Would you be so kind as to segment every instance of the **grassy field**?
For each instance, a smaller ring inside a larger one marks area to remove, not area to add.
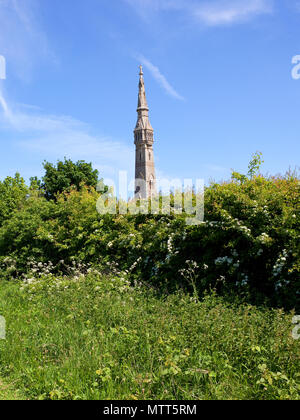
[[[0,379],[0,400],[23,400],[24,398],[24,396],[17,390],[15,388],[13,384],[8,384]]]
[[[50,276],[38,281],[33,280],[26,285],[20,282],[0,282],[0,314],[5,316],[7,325],[7,340],[0,340],[0,375],[5,383],[13,384],[27,399],[268,399],[300,399],[300,342],[292,338],[292,314],[287,314],[280,310],[273,310],[244,305],[232,305],[212,294],[201,300],[181,293],[163,297],[137,286],[133,289],[124,278],[93,274],[74,278],[57,278]],[[0,385],[0,399],[17,398],[20,394]]]

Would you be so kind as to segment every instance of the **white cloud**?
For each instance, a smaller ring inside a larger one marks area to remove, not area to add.
[[[180,10],[186,7],[186,3],[194,0],[125,0],[128,4],[134,8],[137,12],[145,17],[150,13],[153,13],[166,10]]]
[[[273,8],[273,0],[192,0],[124,0],[130,5],[141,15],[146,18],[158,12],[169,11],[184,13],[195,21],[204,24],[211,26],[239,23],[250,19],[262,14],[271,13]]]
[[[13,71],[21,80],[29,80],[33,69],[36,63],[41,60],[46,60],[56,64],[57,60],[50,48],[47,38],[39,23],[38,3],[37,0],[0,0],[0,52],[6,59],[9,71]]]
[[[204,167],[205,168],[212,172],[227,172],[230,170],[227,168],[219,165],[213,164],[207,164],[203,165]]]
[[[139,55],[136,57],[138,61],[146,67],[161,86],[167,93],[169,95],[175,98],[180,100],[184,100],[184,99],[170,84],[166,78],[160,71],[158,67],[151,63],[148,59],[141,55]]]
[[[194,9],[194,16],[200,21],[212,26],[219,25],[237,23],[242,22],[258,15],[272,12],[271,3],[267,0],[227,0],[221,1],[207,2]]]
[[[0,89],[0,120],[1,128],[14,134],[16,144],[24,150],[28,150],[32,153],[42,157],[42,159],[60,159],[66,157],[73,159],[92,161],[95,166],[100,168],[106,172],[100,175],[111,176],[115,176],[119,170],[128,170],[130,173],[134,165],[134,148],[129,147],[126,143],[108,137],[93,135],[88,125],[80,121],[74,119],[68,116],[60,116],[43,114],[38,108],[29,106],[10,106]]]
[[[2,143],[6,137],[13,138],[12,144],[20,150],[28,151],[38,160],[49,159],[61,159],[65,156],[74,160],[81,159],[93,161],[93,165],[104,171],[101,175],[110,177],[115,176],[118,170],[132,170],[134,166],[134,146],[130,147],[123,141],[92,133],[91,129],[88,125],[69,116],[61,115],[51,115],[44,112],[38,107],[30,105],[12,103],[7,99],[7,95],[3,89],[4,84],[0,79],[0,130],[4,133]],[[57,60],[50,48],[47,37],[43,29],[39,9],[39,0],[0,0],[0,54],[5,57],[9,70],[7,78],[12,71],[19,78],[26,81],[31,79],[34,68],[44,60],[56,64]]]
[[[6,101],[2,92],[2,83],[0,80],[0,105],[2,108],[3,113],[4,117],[9,118],[9,109]]]

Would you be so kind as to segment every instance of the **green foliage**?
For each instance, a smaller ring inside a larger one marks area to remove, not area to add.
[[[299,239],[300,223],[300,179],[294,174],[288,174],[284,177],[265,177],[256,174],[261,163],[261,154],[255,154],[249,165],[249,177],[237,173],[231,182],[210,185],[205,191],[205,220],[201,225],[190,226],[186,223],[187,214],[174,214],[180,205],[181,196],[171,194],[172,213],[168,215],[155,215],[143,214],[147,206],[138,208],[138,214],[99,214],[99,194],[93,186],[81,185],[78,190],[75,186],[55,195],[56,200],[46,200],[36,179],[32,179],[30,191],[18,174],[15,178],[7,178],[0,186],[3,199],[0,205],[0,214],[5,223],[0,226],[0,264],[8,277],[26,272],[29,259],[56,264],[62,260],[69,264],[73,260],[88,263],[116,262],[124,270],[129,272],[133,281],[137,278],[160,290],[172,292],[179,288],[201,296],[207,290],[216,289],[219,294],[235,295],[252,303],[299,309],[300,271]],[[118,202],[104,186],[102,193],[111,211],[115,208],[122,209],[124,203]],[[65,166],[61,161],[56,168],[49,164],[48,174],[55,173],[54,180],[66,175]],[[69,161],[64,162],[73,170],[76,165]],[[13,259],[13,264],[3,262],[8,258]]]
[[[262,157],[262,153],[260,152],[256,152],[252,157],[252,158],[248,166],[248,172],[247,176],[239,173],[235,171],[232,172],[232,180],[237,181],[241,184],[245,182],[249,179],[253,179],[254,177],[259,175],[260,168],[263,162]]]
[[[262,154],[261,152],[257,152],[253,155],[248,167],[248,175],[252,180],[255,175],[258,175],[261,165],[265,162],[262,159]]]
[[[248,178],[246,177],[248,176],[239,173],[235,171],[233,171],[232,174],[232,180],[237,181],[242,184],[242,183],[246,182]]]
[[[33,194],[23,205],[0,229],[0,261],[9,256],[15,260],[15,272],[25,272],[28,259],[32,258],[44,262],[50,261],[56,264],[62,259],[69,263],[73,257],[78,261],[96,264],[103,261],[117,262],[121,268],[130,272],[132,279],[139,278],[153,287],[170,292],[181,288],[194,293],[195,285],[200,296],[207,290],[214,288],[221,294],[237,295],[253,303],[280,306],[288,309],[299,308],[300,270],[299,247],[298,243],[300,226],[299,208],[300,196],[299,179],[289,175],[284,178],[265,178],[259,175],[240,184],[233,182],[212,185],[205,190],[205,222],[198,226],[186,226],[186,215],[99,215],[95,209],[99,195],[93,188],[85,187],[58,195],[56,202],[48,202],[45,198]],[[193,285],[183,271],[188,269],[188,261],[196,263]]]
[[[14,212],[21,208],[26,199],[26,195],[29,194],[29,189],[26,187],[24,179],[21,177],[19,173],[16,173],[15,177],[7,177],[4,181],[0,181],[0,227],[4,221],[8,219],[12,216]]]
[[[33,272],[21,282],[0,282],[0,313],[5,315],[8,327],[6,340],[0,341],[0,375],[9,382],[13,383],[30,399],[118,399],[154,400],[237,399],[300,399],[300,372],[299,343],[291,337],[293,314],[286,314],[281,310],[258,309],[248,305],[230,305],[212,294],[198,300],[182,292],[160,297],[151,291],[137,285],[133,287],[125,273],[103,274],[94,270],[87,275],[81,275],[76,271],[70,278],[45,273],[51,267],[44,265],[40,272]],[[34,271],[41,263],[33,263]],[[108,271],[115,271],[110,263]]]
[[[54,202],[47,202],[45,198],[37,196],[30,196],[23,204],[22,208],[18,212],[14,212],[12,215],[0,229],[0,254],[4,261],[8,256],[16,260],[15,271],[22,270],[26,267],[28,259],[32,256],[43,260],[45,255],[48,257],[57,255],[57,251],[52,241],[51,231],[45,234],[44,224],[48,221],[55,215],[56,208]]]
[[[42,187],[45,191],[45,195],[48,200],[56,198],[57,194],[68,191],[74,186],[78,191],[82,185],[91,186],[96,188],[98,180],[98,171],[93,169],[91,163],[87,163],[83,161],[79,161],[76,163],[66,159],[63,161],[58,161],[56,166],[48,162],[44,162],[43,166],[46,172],[43,178],[43,183]]]
[[[44,194],[42,186],[42,181],[35,176],[30,178],[30,189],[36,191],[37,191]]]
[[[23,400],[25,399],[23,395],[18,391],[20,390],[16,390],[13,384],[8,384],[4,382],[0,379],[0,401],[7,400],[11,401],[14,400]]]
[[[47,163],[43,187],[37,178],[32,178],[29,189],[19,174],[0,183],[0,314],[5,316],[8,327],[6,340],[0,340],[0,376],[8,383],[13,383],[27,398],[50,399],[299,399],[299,343],[291,337],[293,315],[299,310],[300,270],[299,232],[300,228],[300,181],[296,174],[266,178],[259,174],[261,155],[254,155],[247,176],[234,173],[231,182],[210,185],[205,191],[205,218],[203,224],[191,226],[187,224],[187,214],[176,214],[181,205],[182,195],[171,193],[171,214],[144,215],[147,205],[141,203],[135,214],[99,214],[99,197],[104,198],[109,208],[123,210],[124,203],[118,202],[104,186],[100,192],[95,190],[97,174],[89,165],[67,161],[58,163],[57,168]],[[266,309],[267,305],[294,311],[289,315],[281,309]],[[190,202],[195,204],[196,196],[192,194]],[[165,197],[158,200],[165,207]]]

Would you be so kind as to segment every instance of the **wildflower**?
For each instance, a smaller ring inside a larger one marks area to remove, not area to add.
[[[229,265],[231,265],[233,261],[233,259],[226,256],[224,257],[220,257],[215,260],[215,264],[217,265],[221,265],[227,263]]]
[[[35,278],[31,278],[26,280],[27,284],[29,284],[29,285],[34,283],[35,282]]]
[[[257,239],[262,243],[264,244],[265,243],[269,242],[271,238],[270,237],[268,234],[264,233],[262,233]]]

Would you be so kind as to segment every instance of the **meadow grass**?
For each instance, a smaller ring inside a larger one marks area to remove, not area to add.
[[[23,395],[19,392],[21,391],[16,390],[13,384],[8,384],[4,382],[0,379],[0,400],[21,400],[25,399]]]
[[[60,278],[48,276],[25,286],[22,282],[0,281],[0,314],[5,316],[7,325],[7,339],[0,341],[0,376],[8,383],[12,383],[29,399],[226,399],[299,399],[300,389],[300,342],[292,338],[292,313],[227,302],[211,293],[200,300],[180,292],[165,297],[139,286],[132,287],[123,277],[92,274],[73,278]],[[1,396],[9,400],[9,392]]]

